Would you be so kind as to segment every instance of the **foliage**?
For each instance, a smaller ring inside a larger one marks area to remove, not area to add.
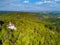
[[[42,14],[41,17],[34,13],[23,13],[21,12],[21,13],[18,13],[16,12],[16,13],[7,13],[7,14],[2,14],[0,15],[0,20],[5,22],[4,23],[1,28],[3,29],[0,31],[0,40],[2,40],[2,43],[3,45],[60,45],[60,28],[59,28],[60,26],[59,23],[60,21],[59,21],[55,19],[55,21],[50,18],[49,18],[49,16],[47,15],[48,18],[46,18],[46,15],[45,18],[43,18]],[[16,26],[17,30],[15,30],[13,32],[9,29],[6,26],[8,25],[9,22],[12,22]],[[42,18],[41,17],[42,17]],[[54,19],[54,18],[53,19]]]

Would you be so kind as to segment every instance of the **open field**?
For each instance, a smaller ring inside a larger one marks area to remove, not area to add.
[[[14,13],[10,12],[12,13],[0,13],[0,22],[3,22],[2,26],[0,23],[0,45],[60,45],[60,14],[56,15],[50,14],[38,13],[34,13],[22,12],[18,13],[20,12],[12,12]],[[8,23],[9,24],[9,22],[13,23],[16,28],[16,30],[12,30],[8,28],[7,27]]]

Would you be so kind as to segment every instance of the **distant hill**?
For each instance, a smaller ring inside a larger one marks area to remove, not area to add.
[[[48,14],[60,14],[60,11],[50,11],[52,12],[46,11],[45,12],[43,11],[39,12],[27,12],[30,13],[37,13]],[[0,11],[0,13],[8,13],[19,12],[24,12],[22,11]]]

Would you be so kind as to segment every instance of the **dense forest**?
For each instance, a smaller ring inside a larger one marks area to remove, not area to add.
[[[22,12],[13,12],[7,13],[9,12],[5,13],[7,12],[3,13],[0,13],[0,45],[60,45],[60,14],[44,13],[36,13]],[[16,27],[16,31],[14,28],[13,30],[9,28],[7,28],[7,26],[9,23],[10,21],[13,25],[14,23],[14,26]]]

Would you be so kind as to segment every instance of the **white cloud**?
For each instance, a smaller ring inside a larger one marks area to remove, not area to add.
[[[60,1],[60,0],[54,0],[56,1]]]
[[[29,0],[25,0],[25,1],[22,2],[24,3],[29,3]]]
[[[43,4],[43,2],[36,2],[35,4],[39,5]]]
[[[44,1],[44,3],[53,3],[53,1]]]
[[[47,4],[51,7],[55,7],[53,6],[57,3],[55,1],[47,0],[38,2],[34,3],[37,5],[42,5],[46,4],[47,6]]]
[[[36,2],[36,4],[41,4],[39,5],[43,4],[47,4],[45,3],[49,4],[56,3],[55,1],[46,0],[44,1]]]
[[[9,5],[14,6],[24,6],[21,4],[16,4],[12,3]]]

